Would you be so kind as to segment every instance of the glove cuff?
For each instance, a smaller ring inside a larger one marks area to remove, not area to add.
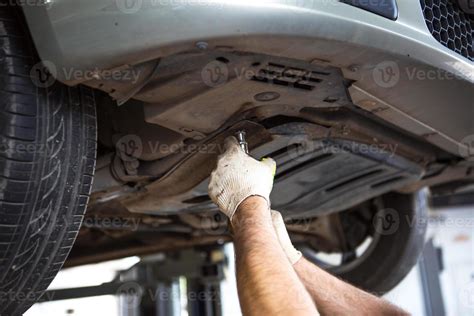
[[[296,264],[302,257],[303,256],[302,253],[294,248],[293,247],[293,251],[290,251],[286,252],[285,250],[286,256],[287,254],[288,259],[292,265]]]
[[[270,210],[270,203],[269,198],[259,194],[250,194],[245,196],[241,199],[241,200],[237,202],[231,212],[229,212],[229,217],[230,221],[232,221],[232,217],[234,216],[240,205],[243,202],[248,198],[254,196],[258,196],[266,200],[268,206],[267,209]]]
[[[295,248],[292,243],[288,233],[284,222],[282,217],[280,213],[272,210],[271,212],[272,216],[272,222],[278,239],[280,244],[286,255],[291,264],[293,265],[299,261],[302,257],[302,253]]]
[[[220,209],[224,211],[231,221],[240,204],[249,197],[254,196],[259,196],[265,199],[268,205],[268,209],[270,209],[270,201],[269,196],[270,192],[267,192],[268,190],[266,186],[259,187],[259,186],[250,181],[244,176],[239,174],[232,177],[224,184],[223,189],[221,194],[216,197],[217,201],[216,202]]]

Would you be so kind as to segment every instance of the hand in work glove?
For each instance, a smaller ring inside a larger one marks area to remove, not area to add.
[[[268,158],[260,162],[247,155],[241,148],[235,137],[227,137],[225,145],[226,152],[218,158],[217,166],[211,175],[208,191],[212,200],[219,208],[231,220],[239,205],[247,198],[251,196],[262,196],[266,201],[270,210],[270,201],[269,196],[272,189],[276,165],[274,159]]]
[[[296,249],[294,247],[291,241],[284,222],[281,214],[277,211],[272,210],[271,213],[273,225],[277,235],[278,240],[286,255],[291,264],[293,265],[299,261],[302,257],[302,253]]]

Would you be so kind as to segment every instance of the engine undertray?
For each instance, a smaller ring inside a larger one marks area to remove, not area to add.
[[[363,201],[416,181],[423,176],[423,168],[397,155],[397,145],[383,147],[330,137],[327,129],[310,123],[295,122],[285,124],[268,129],[259,128],[257,123],[254,127],[254,139],[264,139],[260,145],[255,146],[255,140],[251,142],[254,146],[250,153],[254,158],[271,157],[277,161],[277,170],[274,187],[271,198],[273,207],[279,210],[288,218],[300,218],[317,216],[343,210]],[[155,214],[169,214],[190,213],[217,210],[215,205],[211,202],[207,194],[208,179],[205,175],[202,181],[192,189],[183,189],[183,193],[169,192],[170,189],[166,182],[149,186],[147,192],[124,201],[124,205],[133,212]],[[210,172],[200,172],[206,168],[212,170],[217,154],[199,153],[194,154],[194,161],[201,161],[198,168],[192,163],[193,157],[187,160],[188,166],[180,165],[174,170],[187,177],[198,169],[200,174],[210,174]],[[171,173],[167,178],[176,179],[178,175]],[[221,142],[225,135],[221,135],[217,142]],[[266,135],[258,137],[258,133]]]
[[[287,217],[310,217],[344,210],[360,202],[417,181],[421,178],[428,163],[433,160],[438,151],[433,147],[352,104],[346,88],[352,83],[344,79],[340,69],[321,64],[253,54],[216,52],[206,55],[185,54],[161,60],[151,78],[135,96],[135,100],[109,113],[121,112],[119,127],[107,134],[123,139],[130,134],[143,142],[141,154],[133,157],[138,167],[124,177],[119,177],[127,192],[112,193],[130,212],[159,215],[167,215],[213,211],[217,210],[207,195],[208,177],[214,166],[225,138],[243,128],[253,138],[249,140],[254,158],[271,157],[277,159],[278,167],[272,198],[273,207],[277,208]],[[147,148],[146,144],[178,145],[176,151],[163,153],[155,148]],[[135,121],[137,126],[146,121],[147,129],[129,128],[131,117],[128,112],[138,113]],[[101,191],[92,198],[92,204],[101,200]],[[224,74],[223,80],[215,82],[211,78]],[[198,148],[198,152],[190,153],[188,147]],[[103,144],[114,143],[110,137]],[[104,115],[104,122],[110,119],[108,115]]]

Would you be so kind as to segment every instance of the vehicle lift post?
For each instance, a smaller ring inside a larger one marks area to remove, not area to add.
[[[222,246],[214,246],[210,247],[202,247],[169,253],[162,253],[144,258],[138,263],[127,270],[119,272],[113,281],[96,286],[67,289],[53,290],[47,291],[40,302],[45,302],[105,295],[114,295],[119,296],[120,316],[167,316],[180,315],[185,305],[189,316],[203,315],[210,316],[222,316],[220,284],[224,279],[224,270],[229,262]],[[181,293],[184,287],[185,292]]]

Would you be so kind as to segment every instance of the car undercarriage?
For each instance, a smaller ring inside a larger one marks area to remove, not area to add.
[[[83,227],[67,265],[81,264],[166,249],[226,241],[230,239],[226,221],[207,195],[208,177],[223,149],[224,139],[241,130],[246,131],[251,153],[256,158],[273,157],[278,165],[272,197],[272,207],[282,212],[286,219],[296,221],[293,229],[296,233],[313,221],[326,222],[326,235],[318,236],[326,252],[341,251],[342,245],[334,242],[334,222],[340,212],[391,191],[414,192],[426,185],[431,186],[458,178],[467,182],[472,168],[465,161],[427,142],[429,135],[415,136],[375,115],[385,109],[374,108],[369,111],[354,104],[350,94],[353,81],[344,77],[340,69],[320,63],[311,63],[265,55],[232,52],[192,53],[163,59],[154,67],[157,74],[129,101],[119,107],[106,95],[99,97],[99,156],[93,192]]]

